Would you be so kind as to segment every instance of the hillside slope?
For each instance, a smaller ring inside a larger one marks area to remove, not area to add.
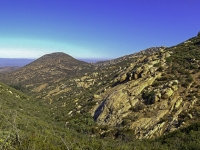
[[[59,135],[60,137],[59,130],[55,127],[56,123],[55,125],[49,117],[49,112],[46,105],[12,88],[0,83],[0,140],[0,149],[12,149],[21,148],[28,149],[41,148],[48,147],[51,149],[56,148],[60,144],[60,148],[65,146],[60,140]],[[53,131],[57,129],[57,134]],[[45,140],[47,136],[50,139]]]
[[[114,140],[109,138],[105,140],[101,138],[88,135],[89,134],[81,134],[67,128],[66,126],[59,122],[55,122],[51,117],[52,114],[49,110],[48,105],[32,98],[26,95],[21,92],[9,87],[2,83],[0,83],[0,149],[5,150],[9,149],[10,150],[19,149],[30,150],[34,149],[43,150],[58,150],[71,149],[69,150],[78,149],[90,150],[99,149],[97,150],[106,149],[114,149],[118,150],[122,149],[127,150],[131,149],[133,146],[139,149],[143,149],[148,146],[150,149],[154,149],[157,147],[166,147],[162,146],[161,142],[167,140],[169,137],[164,137],[163,139],[159,139],[159,141],[153,141],[153,143],[157,142],[157,146],[153,146],[152,142],[145,141],[133,140],[125,142],[120,140]],[[83,120],[87,120],[84,117]]]
[[[122,143],[119,147],[116,142],[112,140],[103,141],[102,139],[90,137],[90,136],[78,133],[73,130],[69,130],[62,122],[56,121],[52,118],[53,112],[50,111],[50,107],[45,103],[44,104],[41,100],[37,100],[28,96],[27,95],[8,86],[0,82],[0,149],[3,150],[16,150],[14,149],[31,150],[35,149],[42,150],[60,150],[71,149],[69,150],[78,149],[104,149],[108,148],[115,149],[121,149],[126,145]]]
[[[199,73],[200,59],[200,49],[199,45],[200,37],[197,36],[188,40],[173,47],[167,48],[162,48],[157,51],[153,51],[149,53],[137,53],[139,54],[129,56],[123,60],[109,65],[99,65],[95,71],[86,73],[82,76],[74,76],[68,79],[61,80],[55,84],[51,84],[48,89],[44,89],[37,93],[38,97],[46,100],[50,103],[55,114],[55,119],[68,122],[71,127],[79,128],[72,122],[82,115],[90,113],[96,123],[100,126],[108,126],[108,131],[103,133],[106,134],[116,129],[132,129],[136,138],[151,138],[159,136],[178,129],[181,127],[185,127],[198,120],[200,112],[199,101],[200,71]],[[99,127],[99,134],[103,134],[101,127]]]
[[[69,69],[69,63],[74,62],[74,58],[63,66],[67,71],[67,77],[64,73],[56,72],[48,74],[48,71],[58,65],[49,65],[51,57],[49,57],[43,61],[39,61],[39,64],[45,64],[45,67],[38,67],[37,62],[33,65],[36,70],[37,77],[31,76],[28,79],[29,71],[27,74],[26,69],[29,65],[25,67],[24,73],[8,74],[8,77],[12,76],[11,80],[22,75],[21,83],[25,86],[26,90],[32,90],[38,98],[46,101],[50,109],[51,119],[64,125],[70,129],[94,137],[106,138],[107,137],[127,139],[137,138],[140,139],[149,139],[158,137],[188,126],[199,121],[200,111],[200,93],[199,89],[200,85],[200,34],[184,42],[172,47],[167,48],[163,47],[149,52],[143,52],[128,56],[110,63],[104,63],[93,65],[81,63],[81,70],[76,67],[80,62],[73,63],[70,67],[75,63],[75,68]],[[42,77],[41,70],[47,70],[44,74],[49,75],[48,80],[45,77],[37,80],[41,82],[34,82],[38,77]],[[59,62],[55,55],[50,55],[55,62]],[[4,82],[9,83],[4,78]],[[34,74],[33,70],[30,74]]]

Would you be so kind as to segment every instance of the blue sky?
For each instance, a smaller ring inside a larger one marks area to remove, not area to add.
[[[200,0],[190,0],[163,0],[104,0],[0,0],[0,58],[37,58],[45,54],[55,52],[64,52],[76,58],[103,59],[117,58],[118,57],[136,52],[154,46],[172,46],[196,35],[200,29],[200,21],[199,17],[200,13]]]

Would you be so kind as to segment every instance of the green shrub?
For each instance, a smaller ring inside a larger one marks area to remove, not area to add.
[[[156,103],[155,102],[155,92],[153,91],[149,91],[151,92],[145,91],[147,92],[143,92],[142,96],[145,101],[146,104],[149,105]]]

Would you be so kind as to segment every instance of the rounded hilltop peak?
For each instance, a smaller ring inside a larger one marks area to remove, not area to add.
[[[92,70],[94,66],[91,66],[91,64],[81,61],[78,60],[69,55],[62,52],[55,52],[57,53],[46,54],[27,65],[17,70],[11,74],[8,82],[17,83],[19,82],[19,78],[20,78],[20,82],[23,82],[27,84],[39,84],[37,85],[44,83],[52,82],[66,78],[76,75],[84,74],[88,70]]]
[[[54,58],[61,57],[66,57],[67,58],[68,57],[74,59],[76,59],[71,56],[63,52],[55,52],[53,53],[47,54],[41,57],[41,58],[48,57],[56,57]]]
[[[63,52],[52,52],[54,53],[46,54],[47,55],[66,55],[71,56]]]
[[[79,64],[84,63],[80,61],[67,54],[63,52],[55,52],[53,53],[52,53],[44,55],[33,62],[34,63],[38,63],[42,65],[45,64],[57,65],[61,64],[64,65],[75,64]]]
[[[57,63],[62,63],[60,62],[65,63],[63,62],[68,63],[80,63],[80,61],[67,54],[63,52],[56,52],[52,53],[44,55],[35,61],[40,61],[49,62],[54,63],[52,62]]]

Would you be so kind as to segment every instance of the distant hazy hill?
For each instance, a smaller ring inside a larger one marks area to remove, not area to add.
[[[11,66],[17,66],[21,67],[26,65],[32,62],[33,61],[35,60],[33,59],[24,59],[10,58],[0,58],[0,67]]]
[[[20,68],[21,67],[15,66],[7,66],[3,67],[0,67],[0,73],[11,72],[16,70]]]

